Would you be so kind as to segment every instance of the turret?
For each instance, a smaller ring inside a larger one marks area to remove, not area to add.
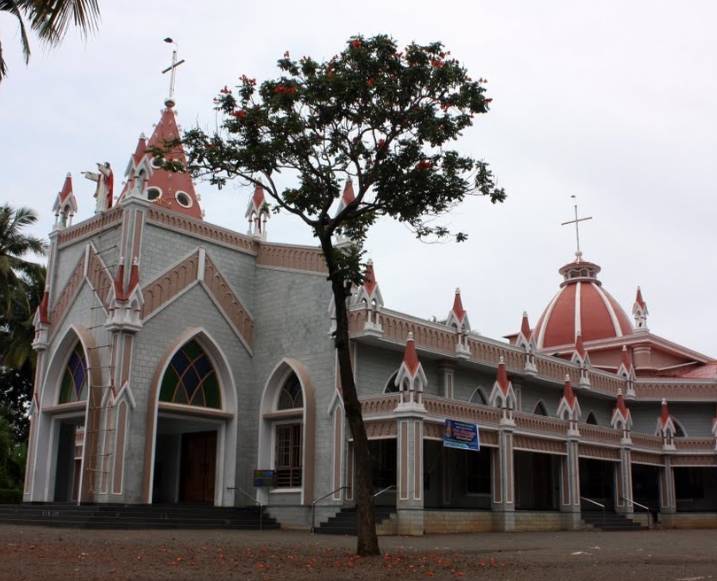
[[[400,398],[396,411],[421,411],[424,409],[423,402],[423,393],[427,384],[427,378],[424,371],[417,354],[413,333],[409,332],[407,337],[403,360],[396,376],[395,385],[399,388]]]
[[[635,331],[648,331],[647,324],[647,317],[649,313],[646,302],[643,299],[640,287],[638,285],[635,301],[633,305],[632,311],[635,323]]]
[[[66,177],[63,183],[62,189],[58,193],[53,206],[53,210],[55,217],[55,229],[63,229],[71,226],[72,220],[78,209],[77,200],[73,192],[72,179],[71,174],[67,173]]]
[[[249,235],[253,236],[262,240],[266,240],[266,223],[270,217],[269,206],[266,200],[264,188],[260,185],[256,185],[254,192],[248,204],[245,216],[249,222]]]
[[[517,399],[511,382],[508,377],[506,366],[502,355],[499,360],[495,381],[489,399],[489,405],[500,408],[502,413],[500,423],[504,425],[514,425],[513,413],[517,406]]]

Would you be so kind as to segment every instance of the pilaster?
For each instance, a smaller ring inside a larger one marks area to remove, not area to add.
[[[615,468],[616,473],[615,502],[616,512],[630,516],[634,512],[634,508],[632,504],[633,496],[631,461],[631,448],[628,446],[623,446],[620,450],[620,461]]]
[[[581,511],[580,488],[579,459],[578,448],[579,444],[577,438],[569,438],[566,443],[566,456],[561,458],[560,501],[560,509],[565,515],[567,528],[572,529],[580,528],[580,515]]]
[[[402,535],[422,535],[424,531],[423,516],[424,501],[423,486],[423,416],[413,413],[400,413],[397,422],[397,503],[398,533]]]
[[[670,515],[676,513],[676,498],[675,491],[674,470],[671,464],[671,456],[667,454],[664,458],[664,467],[660,468],[659,477],[660,509],[661,515]]]
[[[495,526],[497,530],[508,531],[513,530],[515,525],[514,478],[513,431],[510,427],[502,426],[498,434],[498,448],[492,451],[492,474],[493,478],[492,489],[492,507]]]

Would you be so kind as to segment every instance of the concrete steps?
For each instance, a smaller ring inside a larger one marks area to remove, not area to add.
[[[315,532],[319,534],[350,535],[356,535],[356,510],[353,506],[349,508],[344,508],[335,515],[319,525]],[[381,506],[375,506],[376,516],[376,522],[377,526],[394,515],[396,511],[395,507]]]
[[[256,507],[217,507],[181,505],[85,505],[78,506],[64,503],[25,503],[10,505],[0,505],[0,524],[10,524],[78,528],[111,529],[241,529],[250,530],[279,528],[278,523],[264,511]]]
[[[581,518],[585,524],[591,527],[605,531],[630,531],[647,530],[647,528],[620,514],[607,512],[606,513],[598,512],[586,512],[581,513]]]

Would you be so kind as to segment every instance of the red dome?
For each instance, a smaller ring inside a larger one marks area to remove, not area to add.
[[[545,349],[557,346],[574,345],[579,333],[585,342],[601,339],[620,337],[632,333],[633,329],[628,317],[616,300],[604,289],[597,277],[600,267],[595,264],[578,259],[562,267],[560,271],[564,278],[559,291],[549,304],[541,316],[534,331],[537,349]]]

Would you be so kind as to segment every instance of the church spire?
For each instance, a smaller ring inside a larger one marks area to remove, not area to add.
[[[638,331],[647,331],[647,317],[649,313],[646,303],[643,298],[640,286],[638,286],[637,289],[636,298],[632,310],[635,322],[635,329]]]
[[[63,229],[71,225],[72,219],[77,212],[78,208],[77,200],[73,192],[72,179],[71,174],[67,173],[61,190],[57,195],[53,207],[53,211],[56,218],[55,229]]]
[[[254,192],[249,202],[245,215],[249,222],[249,235],[265,240],[266,238],[266,223],[270,215],[269,208],[266,198],[264,189],[261,185],[256,185]]]

